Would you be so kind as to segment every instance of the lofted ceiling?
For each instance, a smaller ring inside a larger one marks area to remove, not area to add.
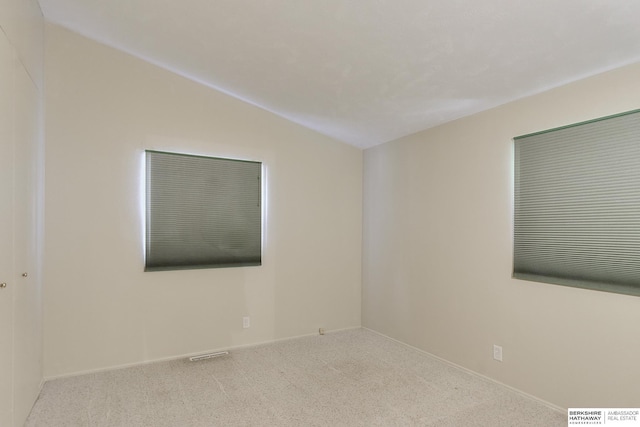
[[[640,61],[640,1],[632,0],[308,0],[39,0],[45,19],[275,113],[297,123],[357,147],[366,148],[532,94],[617,67]]]

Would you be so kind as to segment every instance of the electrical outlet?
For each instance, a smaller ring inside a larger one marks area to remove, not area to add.
[[[495,345],[493,347],[493,358],[498,361],[502,362],[503,360],[503,350],[501,346]]]
[[[243,328],[245,328],[245,329],[250,327],[250,318],[249,316],[245,316],[244,318],[243,316]]]

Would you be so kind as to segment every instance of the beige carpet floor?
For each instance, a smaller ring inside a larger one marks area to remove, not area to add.
[[[198,362],[183,360],[157,363],[49,381],[45,384],[28,420],[26,426],[141,426],[150,427],[173,426],[341,426],[536,426],[547,427],[567,425],[566,415],[501,386],[450,366],[430,356],[364,329],[344,331],[230,351],[230,355]]]

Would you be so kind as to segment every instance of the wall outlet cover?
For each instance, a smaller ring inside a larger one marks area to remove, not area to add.
[[[493,358],[498,361],[502,362],[503,360],[502,346],[494,345],[493,348]]]

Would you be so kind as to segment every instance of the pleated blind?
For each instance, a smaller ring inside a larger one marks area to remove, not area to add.
[[[635,295],[640,295],[640,110],[561,128],[515,138],[514,277],[522,279]]]
[[[154,151],[146,151],[146,248],[145,271],[242,266],[261,265],[261,163]]]

